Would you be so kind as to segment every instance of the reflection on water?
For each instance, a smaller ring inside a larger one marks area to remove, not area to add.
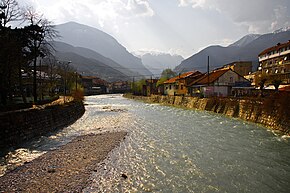
[[[27,154],[21,153],[26,159],[33,155],[38,155],[44,151],[55,148],[69,141],[76,136],[91,133],[96,133],[108,130],[126,130],[129,134],[124,142],[110,154],[107,160],[99,164],[99,169],[92,176],[93,183],[86,188],[83,192],[290,192],[289,180],[290,176],[290,146],[288,141],[275,136],[262,127],[252,124],[210,113],[191,110],[187,110],[152,104],[147,104],[125,99],[117,95],[86,97],[86,114],[73,125],[49,137],[45,137],[30,144],[30,150]]]

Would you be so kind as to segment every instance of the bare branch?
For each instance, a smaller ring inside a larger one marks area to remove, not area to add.
[[[4,8],[3,11],[5,16],[4,19],[3,24],[4,28],[9,22],[15,21],[18,21],[22,19],[22,15],[20,9],[20,8],[17,1],[15,0],[1,0],[1,4],[0,5]]]
[[[38,13],[34,8],[30,6],[31,7],[28,7],[24,8],[22,12],[23,16],[24,22],[28,22],[31,25],[39,25],[39,27],[41,23],[44,18],[43,14]]]

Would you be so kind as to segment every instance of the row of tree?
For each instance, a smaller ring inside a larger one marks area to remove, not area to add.
[[[23,88],[23,71],[29,71],[33,72],[33,92],[34,102],[38,101],[37,100],[37,59],[40,57],[49,56],[53,48],[52,47],[49,42],[53,40],[57,36],[57,32],[54,30],[54,26],[49,21],[39,14],[31,7],[25,8],[21,8],[16,0],[1,0],[0,7],[0,93],[0,102],[2,105],[6,105],[8,99],[12,100],[13,88],[17,85],[21,93],[24,103],[26,100]]]

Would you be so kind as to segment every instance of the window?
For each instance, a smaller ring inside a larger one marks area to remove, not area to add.
[[[181,89],[182,91],[184,87],[182,86],[184,85],[181,85]]]
[[[233,77],[230,77],[230,83],[233,83]]]
[[[171,90],[171,85],[169,85],[169,89]]]

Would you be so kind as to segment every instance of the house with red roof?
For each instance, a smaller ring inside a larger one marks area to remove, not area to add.
[[[188,85],[188,90],[191,96],[203,96],[207,97],[212,96],[218,96],[223,97],[232,95],[236,94],[232,92],[237,90],[240,92],[244,90],[247,92],[249,89],[253,89],[250,87],[251,83],[251,82],[236,72],[229,68],[227,69],[221,69],[215,70],[209,73],[204,75],[198,79],[192,82]]]
[[[179,75],[168,80],[163,83],[164,87],[164,94],[167,95],[173,95],[171,96],[178,95],[184,95],[182,96],[188,95],[188,91],[187,89],[189,84],[195,80],[196,80],[202,76],[203,75],[201,72],[197,71],[191,71]]]

